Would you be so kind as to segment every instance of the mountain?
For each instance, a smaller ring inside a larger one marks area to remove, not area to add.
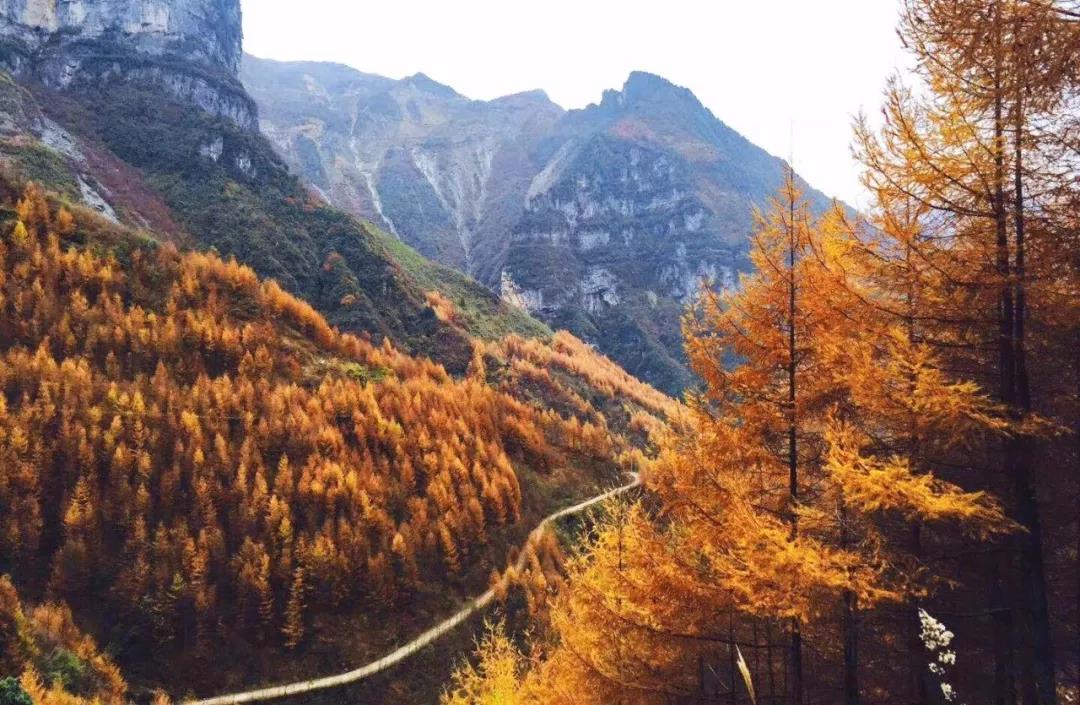
[[[102,703],[149,702],[158,687],[179,698],[325,674],[388,651],[487,589],[490,575],[507,567],[541,516],[601,492],[652,453],[651,431],[662,428],[677,405],[566,332],[556,333],[472,278],[424,257],[403,241],[316,198],[255,128],[257,110],[238,80],[240,41],[239,1],[0,2],[0,507],[0,575],[0,658],[0,676],[16,675],[36,702]],[[474,633],[467,630],[432,648],[422,673],[390,673],[357,702],[432,702]],[[455,102],[453,92],[419,75],[409,89]]]
[[[489,101],[471,100],[421,74],[399,80],[361,73],[341,65],[273,62],[245,55],[240,77],[260,107],[260,127],[284,158],[324,200],[381,225],[429,257],[470,274],[509,301],[599,347],[633,373],[673,393],[690,382],[681,343],[680,315],[704,278],[726,287],[750,266],[745,256],[754,206],[764,206],[780,184],[787,166],[722,123],[689,91],[652,74],[634,71],[620,90],[606,90],[599,104],[564,112],[538,90]],[[803,184],[816,209],[825,209],[829,199]]]
[[[238,80],[241,41],[238,0],[207,0],[167,3],[144,0],[85,3],[11,2],[0,5],[0,38],[4,44],[3,62],[15,77],[0,76],[0,159],[17,173],[93,206],[109,217],[179,243],[235,257],[319,308],[334,325],[381,340],[387,337],[410,352],[432,356],[455,372],[463,372],[470,359],[474,331],[489,338],[511,333],[547,336],[550,330],[468,278],[410,255],[395,239],[311,197],[255,127],[256,108]],[[451,297],[462,314],[452,323],[438,319],[426,298],[436,289]]]
[[[245,56],[241,78],[260,106],[262,128],[293,168],[329,202],[369,219],[396,234],[425,255],[470,274],[489,284],[498,281],[508,231],[520,218],[528,185],[538,169],[530,152],[564,114],[541,92],[521,94],[486,103],[466,98],[422,74],[395,81],[332,64],[303,63],[285,64]]]

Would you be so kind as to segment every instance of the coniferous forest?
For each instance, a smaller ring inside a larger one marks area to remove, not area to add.
[[[108,0],[76,13],[28,0],[0,9],[0,705],[225,704],[251,702],[477,705],[742,704],[1066,705],[1080,701],[1080,5],[1072,0],[898,0],[896,33],[913,69],[887,78],[880,109],[854,118],[850,140],[868,202],[858,209],[821,196],[787,162],[759,159],[687,91],[640,73],[600,105],[560,116],[527,94],[500,100],[497,124],[523,120],[513,143],[469,160],[516,168],[482,197],[525,203],[469,222],[451,217],[469,192],[448,160],[488,125],[483,106],[421,75],[399,83],[329,65],[269,68],[241,55],[238,1],[178,0],[146,48],[126,16],[157,0]],[[353,173],[330,138],[346,96],[358,105],[349,149],[400,119],[387,173]],[[647,238],[677,295],[660,287],[607,249]],[[741,155],[728,182],[752,208],[703,179]],[[346,93],[309,104],[291,93],[322,82]],[[741,243],[717,246],[711,229],[727,216]],[[216,33],[185,25],[219,12]],[[505,227],[502,245],[472,241]],[[294,120],[306,142],[282,138]]]

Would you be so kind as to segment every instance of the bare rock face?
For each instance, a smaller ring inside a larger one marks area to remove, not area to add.
[[[248,129],[257,129],[257,111],[237,80],[242,49],[241,14],[239,0],[0,0],[0,65],[22,79],[33,79],[50,88],[61,89],[90,85],[102,81],[138,81],[158,84],[176,97]]]
[[[676,394],[692,381],[683,351],[680,322],[684,308],[706,282],[715,287],[734,287],[739,273],[748,270],[747,246],[754,206],[764,206],[783,180],[786,166],[721,122],[688,90],[649,73],[633,72],[621,90],[607,90],[598,104],[565,112],[537,91],[489,101],[472,101],[420,74],[397,81],[331,64],[273,62],[248,56],[240,76],[260,107],[261,127],[296,172],[328,202],[376,222],[428,256],[466,272],[511,302],[556,327],[570,330],[657,387]],[[828,199],[803,184],[816,209],[827,208]]]
[[[330,204],[368,219],[401,238],[428,257],[461,270],[494,289],[498,285],[508,234],[524,208],[525,192],[540,165],[533,158],[535,144],[546,137],[565,112],[538,90],[489,101],[474,101],[420,73],[397,81],[356,71],[341,65],[317,63],[283,63],[247,56],[240,77],[260,107],[261,128],[297,173]]]

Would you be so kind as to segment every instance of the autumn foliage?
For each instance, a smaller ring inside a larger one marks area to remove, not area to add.
[[[952,523],[979,537],[1011,528],[995,500],[934,476],[931,458],[942,457],[973,439],[1004,431],[994,405],[971,384],[952,380],[931,350],[908,339],[896,321],[878,314],[877,295],[862,268],[863,249],[852,247],[840,210],[819,219],[811,216],[791,180],[769,211],[761,216],[751,253],[758,272],[743,279],[738,290],[719,294],[706,291],[686,322],[687,346],[692,365],[704,382],[704,392],[690,397],[689,412],[663,444],[659,458],[645,465],[645,482],[662,509],[658,514],[636,505],[602,523],[587,551],[570,564],[567,586],[550,611],[554,637],[535,666],[521,672],[521,690],[540,703],[666,702],[670,696],[699,697],[718,687],[715,676],[706,678],[698,664],[715,659],[717,644],[770,652],[769,677],[799,688],[808,677],[803,668],[803,635],[844,629],[857,611],[923,594],[928,586],[892,537],[897,522]],[[908,441],[912,433],[920,436],[919,455]]]
[[[1080,8],[1068,1],[906,0],[899,33],[916,61],[917,90],[891,80],[879,130],[860,120],[855,145],[876,203],[859,217],[838,204],[824,215],[810,212],[792,175],[759,219],[750,248],[755,271],[730,292],[705,289],[684,320],[686,351],[703,385],[645,468],[646,500],[601,522],[583,553],[569,561],[566,581],[550,612],[550,629],[524,651],[497,631],[480,646],[476,666],[463,666],[443,703],[513,703],[832,702],[985,702],[1053,705],[1076,697],[1077,364],[1077,115]],[[947,631],[927,610],[947,615],[957,632]]]
[[[557,483],[609,483],[647,439],[639,433],[614,430],[634,413],[654,428],[672,404],[565,334],[548,343],[515,339],[478,346],[469,375],[455,380],[439,365],[335,331],[312,308],[235,262],[164,246],[133,245],[127,236],[103,234],[93,218],[80,221],[29,186],[18,202],[0,243],[0,451],[0,564],[43,579],[27,586],[134,628],[134,638],[150,649],[210,653],[215,642],[239,638],[296,649],[309,638],[313,615],[363,603],[378,611],[400,604],[425,583],[444,581],[485,559],[484,546],[544,506],[524,507],[517,467],[528,467]]]
[[[8,577],[3,575],[0,579],[0,643],[3,647],[0,657],[0,672],[18,676],[18,685],[32,702],[43,705],[86,705],[90,703],[117,705],[127,702],[127,687],[116,665],[102,653],[94,640],[79,630],[67,605],[50,602],[28,609]]]

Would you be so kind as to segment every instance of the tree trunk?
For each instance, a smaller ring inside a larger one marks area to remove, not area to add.
[[[1076,638],[1074,672],[1078,687],[1080,687],[1080,569],[1076,569],[1076,606],[1075,613],[1077,622],[1075,634]],[[1075,412],[1075,419],[1073,433],[1074,444],[1073,473],[1074,478],[1080,479],[1080,409]],[[1074,349],[1074,379],[1076,399],[1080,402],[1080,332],[1077,333]],[[1074,498],[1074,509],[1073,516],[1077,523],[1076,530],[1076,555],[1080,557],[1080,496]],[[1080,489],[1076,489],[1079,494]]]
[[[790,675],[792,670],[790,661],[791,659],[792,648],[781,649],[782,659],[783,687],[782,692],[785,694],[786,700],[790,705],[791,696]]]
[[[794,705],[803,705],[804,691],[803,675],[801,626],[798,619],[793,619],[791,626],[790,661],[790,702]]]
[[[1014,640],[1012,610],[1005,602],[1001,582],[1001,563],[1005,562],[1005,557],[995,557],[991,577],[991,599],[990,604],[994,626],[994,705],[1016,705],[1017,700],[1013,644]]]
[[[910,701],[916,705],[928,705],[927,673],[926,652],[919,634],[921,621],[919,617],[920,605],[916,598],[912,603],[910,617],[907,624],[908,638],[908,664],[910,687]],[[916,558],[920,558],[922,552],[921,527],[917,524],[912,526],[911,541],[911,547],[912,555]]]
[[[1035,441],[1029,436],[1019,436],[1009,440],[1014,446],[1014,472],[1017,509],[1017,519],[1027,531],[1021,538],[1021,580],[1024,586],[1026,609],[1032,633],[1036,685],[1039,705],[1057,705],[1056,680],[1040,521],[1036,488],[1032,470]],[[1026,246],[1023,157],[1023,124],[1024,118],[1023,79],[1017,81],[1018,85],[1014,108],[1014,210],[1016,249],[1015,281],[1016,285],[1014,324],[1016,402],[1022,417],[1032,412],[1029,378],[1026,359],[1026,323],[1025,250]]]
[[[788,228],[789,242],[788,259],[789,273],[788,291],[789,297],[788,322],[788,358],[787,365],[788,387],[788,451],[790,524],[792,541],[798,534],[798,506],[799,498],[797,421],[796,410],[797,391],[796,382],[797,361],[796,330],[797,292],[795,275],[797,240],[795,219],[794,176],[790,166],[788,171],[789,187],[789,217]],[[796,617],[791,622],[790,649],[791,653],[790,702],[794,705],[803,705],[804,695],[801,625]]]
[[[737,679],[736,675],[737,669],[737,662],[735,648],[735,634],[733,616],[729,616],[729,628],[728,632],[729,642],[728,648],[729,652],[729,705],[735,705],[737,688]]]
[[[842,598],[843,664],[843,688],[845,705],[859,705],[858,664],[858,620],[856,596],[849,590],[844,590]],[[850,544],[849,518],[845,502],[841,500],[838,507],[840,530],[840,547],[847,548]]]
[[[860,700],[858,678],[858,615],[855,595],[849,591],[845,591],[844,598],[843,628],[844,634],[844,697],[845,705],[859,705]]]
[[[993,207],[996,242],[996,268],[1000,280],[998,322],[998,362],[999,382],[998,397],[1014,418],[1016,413],[1015,346],[1015,303],[1013,298],[1012,267],[1012,255],[1009,241],[1005,189],[1005,131],[1003,71],[1003,31],[1000,0],[994,1],[994,109],[994,184]],[[1002,565],[1004,558],[1000,558],[995,562],[991,590],[991,602],[995,616],[995,699],[998,705],[1016,705],[1015,666],[1013,658],[1014,636],[1011,607],[1007,606],[1003,590]],[[1018,450],[1015,440],[1011,436],[1003,441],[1004,471],[1013,478],[1017,478]]]
[[[777,699],[773,644],[772,640],[773,636],[771,623],[766,622],[766,655],[768,675],[769,691],[769,699],[770,703],[775,703]]]

